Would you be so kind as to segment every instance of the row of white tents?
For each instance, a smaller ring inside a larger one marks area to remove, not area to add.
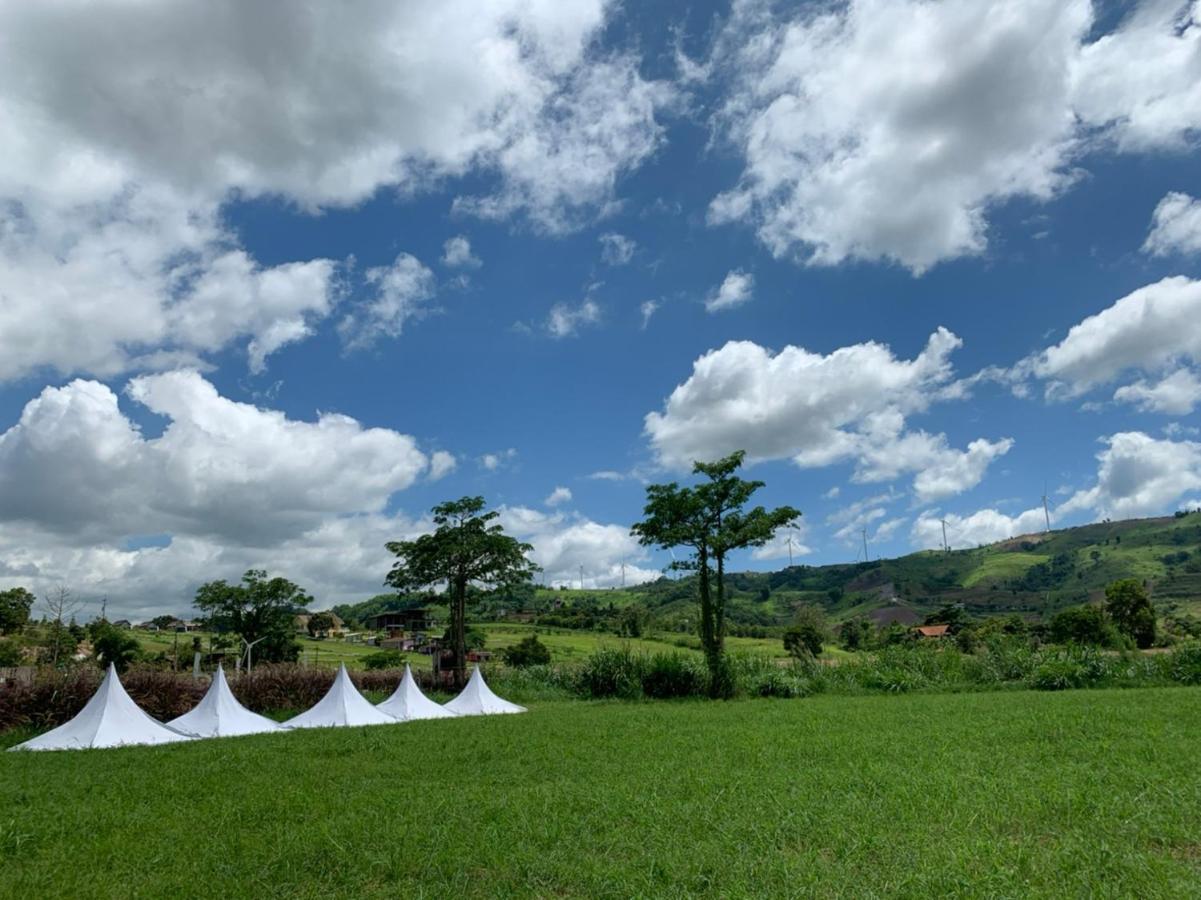
[[[502,699],[489,689],[477,665],[462,693],[443,706],[423,695],[407,663],[401,682],[389,698],[377,706],[370,702],[356,689],[344,665],[340,667],[333,684],[323,698],[310,709],[281,724],[251,711],[238,702],[229,687],[222,668],[218,668],[204,697],[194,709],[164,724],[145,713],[126,692],[114,667],[110,665],[102,684],[82,710],[69,722],[10,749],[14,750],[46,750],[100,748],[130,745],[152,745],[207,738],[280,731],[291,729],[395,724],[414,720],[525,712],[525,708]]]

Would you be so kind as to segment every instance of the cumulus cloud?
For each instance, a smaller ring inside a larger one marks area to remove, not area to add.
[[[1176,275],[1138,289],[1120,299],[1111,306],[1073,326],[1061,342],[1021,362],[1010,374],[1014,379],[1032,375],[1045,381],[1047,397],[1074,398],[1102,384],[1111,383],[1127,372],[1159,373],[1175,371],[1181,362],[1201,364],[1201,282]],[[1161,397],[1178,396],[1188,376],[1178,377],[1159,393]],[[1115,399],[1131,401],[1147,401],[1150,389],[1144,386]]]
[[[749,301],[752,296],[754,281],[753,275],[739,270],[735,270],[728,273],[719,287],[712,292],[705,302],[706,310],[711,313],[728,309],[741,305]]]
[[[443,247],[444,251],[441,260],[444,265],[451,268],[477,268],[482,265],[482,261],[474,255],[468,238],[462,235],[451,238],[444,242]]]
[[[430,456],[429,480],[434,481],[439,480],[454,471],[457,467],[457,460],[455,456],[447,451],[436,450]]]
[[[573,496],[570,489],[562,486],[556,486],[552,492],[547,497],[544,502],[546,506],[553,507],[558,506],[571,501]]]
[[[517,452],[515,448],[509,448],[503,451],[483,454],[478,460],[479,465],[486,471],[495,471],[516,458]]]
[[[1114,401],[1133,404],[1141,411],[1177,415],[1187,415],[1201,403],[1201,378],[1192,370],[1182,367],[1156,382],[1141,380],[1119,388],[1114,394]]]
[[[1183,147],[1201,125],[1201,5],[1180,0],[1146,0],[1107,34],[1096,37],[1093,5],[1086,0],[1014,0],[988,5],[971,0],[864,0],[808,5],[774,5],[748,0],[738,4],[709,61],[733,85],[717,117],[722,132],[741,153],[744,164],[739,183],[712,200],[710,220],[749,223],[772,254],[822,266],[856,259],[893,261],[918,274],[943,260],[985,252],[990,210],[1017,196],[1045,202],[1074,182],[1076,162],[1099,143],[1123,152]]]
[[[558,339],[575,336],[581,328],[599,323],[601,316],[600,306],[590,298],[574,306],[566,303],[555,304],[551,309],[545,324],[546,331],[553,337]]]
[[[358,348],[368,346],[381,338],[394,338],[401,334],[406,322],[427,313],[427,303],[435,294],[435,279],[433,273],[415,257],[401,252],[390,266],[374,267],[366,271],[366,281],[371,291],[369,297],[339,322],[339,331],[349,348]]]
[[[986,245],[987,208],[1017,195],[1048,199],[1065,183],[1074,130],[1069,105],[1073,57],[1091,22],[1087,0],[1027,0],[986,8],[973,0],[938,3],[857,0],[835,6],[824,4],[770,16],[761,4],[741,3],[720,50],[736,73],[733,91],[720,118],[746,161],[739,185],[715,198],[709,213],[714,222],[748,221],[772,253],[828,266],[849,259],[890,259],[919,273],[942,259],[980,253]]]
[[[943,522],[945,518],[947,541],[952,549],[963,549],[991,543],[1021,535],[1042,532],[1045,526],[1044,510],[1039,507],[1026,510],[1016,516],[1009,516],[995,509],[983,509],[966,516],[952,513],[944,515],[929,511],[923,513],[915,520],[911,529],[911,538],[914,546],[925,549],[941,549],[943,545]]]
[[[310,333],[316,321],[331,315],[336,297],[330,260],[312,260],[261,270],[222,223],[221,207],[232,199],[271,195],[309,211],[361,202],[383,187],[415,192],[437,180],[476,173],[485,193],[460,204],[492,216],[518,214],[547,231],[563,231],[613,209],[617,179],[655,151],[663,136],[655,114],[673,99],[670,87],[641,79],[635,57],[606,52],[597,41],[609,11],[604,0],[569,0],[554,4],[502,0],[483,9],[468,0],[360,5],[353,14],[319,6],[282,10],[225,0],[148,5],[106,0],[81,7],[57,3],[0,6],[0,128],[7,137],[0,171],[0,379],[44,368],[109,376],[163,355],[196,357],[246,339],[252,368],[261,368],[271,352]],[[381,306],[366,326],[389,334],[399,326]],[[183,314],[207,326],[195,334],[182,323]]]
[[[601,245],[601,252],[602,260],[607,264],[613,266],[620,266],[628,264],[633,258],[637,245],[634,240],[623,235],[610,232],[601,235],[598,239]]]
[[[1186,194],[1172,191],[1162,198],[1154,211],[1150,230],[1142,248],[1144,252],[1154,256],[1166,256],[1172,254],[1190,254],[1201,253],[1201,201]]]
[[[323,414],[314,422],[292,420],[278,412],[228,400],[196,372],[173,372],[136,378],[126,386],[126,397],[168,422],[160,437],[147,438],[120,409],[117,394],[99,382],[78,380],[60,388],[49,387],[25,406],[19,421],[0,436],[0,504],[5,522],[20,522],[58,534],[100,539],[159,533],[195,536],[261,546],[307,532],[328,518],[345,514],[381,512],[390,495],[407,487],[427,468],[427,459],[411,437],[386,429],[366,428],[345,415]]]
[[[1201,443],[1154,438],[1142,432],[1121,432],[1103,439],[1105,447],[1097,456],[1099,463],[1096,482],[1092,487],[1077,492],[1059,508],[1062,513],[1087,509],[1103,517],[1124,518],[1165,514],[1172,511],[1180,498],[1201,487]]]
[[[889,481],[907,473],[916,473],[914,488],[920,500],[931,500],[961,492],[979,483],[989,463],[1010,450],[1012,439],[973,441],[965,452],[950,447],[944,435],[907,430],[907,417],[924,411],[951,386],[953,371],[948,357],[962,342],[946,329],[938,329],[915,360],[898,360],[887,346],[876,343],[856,344],[823,356],[792,345],[776,354],[753,342],[732,342],[695,360],[691,376],[671,393],[662,412],[652,412],[645,417],[645,431],[661,463],[671,468],[688,468],[693,460],[715,458],[741,448],[754,460],[789,458],[802,468],[826,466],[849,460],[857,465],[852,479],[861,482]]]
[[[628,526],[598,523],[584,517],[562,513],[546,513],[525,507],[501,507],[498,521],[506,531],[534,545],[531,558],[544,569],[541,578],[549,585],[579,586],[583,567],[583,586],[587,588],[619,587],[623,579],[629,585],[655,580],[661,576],[661,572],[637,564],[647,560],[647,553],[630,534]]]

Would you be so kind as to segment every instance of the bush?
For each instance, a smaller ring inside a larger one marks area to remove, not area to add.
[[[694,657],[677,652],[655,653],[647,660],[642,668],[641,683],[643,693],[648,697],[659,699],[695,696],[702,696],[706,693],[708,674],[703,664]]]
[[[615,648],[600,648],[585,659],[579,671],[578,682],[579,692],[585,696],[595,698],[617,697],[630,698],[639,696],[642,691],[643,658],[635,654],[627,647]]]
[[[783,637],[784,650],[790,655],[794,657],[805,655],[813,657],[820,655],[822,651],[823,633],[811,623],[806,622],[792,626],[785,631]]]
[[[1189,685],[1196,685],[1201,684],[1201,643],[1190,643],[1180,647],[1172,653],[1169,668],[1169,674],[1171,679],[1176,682]]]
[[[1085,605],[1066,609],[1053,616],[1049,626],[1051,640],[1060,644],[1074,643],[1082,645],[1106,647],[1118,647],[1123,644],[1112,623],[1100,607]]]
[[[507,665],[517,668],[522,668],[537,665],[549,665],[551,661],[551,654],[549,648],[539,640],[536,634],[531,634],[513,646],[500,650]]]
[[[19,644],[15,640],[9,639],[0,639],[0,667],[14,667],[22,665],[23,659]]]
[[[1093,647],[1070,647],[1050,652],[1035,669],[1030,681],[1032,687],[1039,690],[1062,690],[1097,686],[1109,675],[1105,658]]]
[[[406,661],[405,653],[395,650],[383,650],[363,656],[362,662],[366,670],[402,669]]]

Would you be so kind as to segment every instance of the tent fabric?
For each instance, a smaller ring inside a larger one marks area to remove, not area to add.
[[[413,677],[410,666],[406,663],[402,680],[391,696],[376,707],[399,721],[411,721],[416,720],[455,717],[453,713],[424,695]]]
[[[178,731],[198,737],[220,737],[278,731],[283,729],[279,723],[246,709],[236,698],[229,687],[223,669],[219,666],[204,697],[197,706],[187,713],[168,722],[168,726]]]
[[[323,698],[309,710],[282,724],[287,728],[336,727],[384,724],[396,724],[397,720],[373,706],[355,687],[342,663],[332,686]]]
[[[498,697],[487,685],[477,664],[474,668],[471,678],[461,693],[443,707],[458,716],[504,714],[527,712],[525,708]]]
[[[68,722],[52,730],[12,748],[14,750],[49,750],[99,748],[129,745],[153,745],[192,740],[192,736],[175,730],[151,717],[139,708],[124,689],[114,666],[110,664],[105,677],[97,691],[80,712]]]

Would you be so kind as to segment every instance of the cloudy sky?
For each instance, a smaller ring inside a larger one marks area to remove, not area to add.
[[[647,482],[682,477],[692,462],[746,448],[766,501],[801,507],[805,526],[738,562],[750,567],[829,562],[884,555],[938,545],[944,518],[954,547],[1039,529],[1044,489],[1056,524],[1167,513],[1201,499],[1201,2],[1081,0],[816,0],[807,3],[623,4],[593,0],[432,0],[278,4],[220,0],[0,1],[0,586],[69,587],[82,599],[128,617],[187,610],[196,584],[259,566],[295,579],[326,605],[376,594],[389,565],[383,542],[419,533],[434,502],[483,493],[512,532],[532,542],[548,583],[618,584],[656,576],[666,560],[630,540]]]

